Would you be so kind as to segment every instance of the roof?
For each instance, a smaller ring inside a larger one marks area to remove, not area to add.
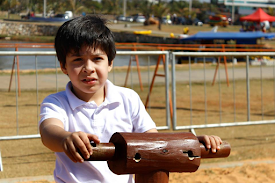
[[[274,37],[274,34],[270,33],[264,33],[260,31],[256,31],[258,32],[199,32],[186,38],[182,38],[181,40],[183,41],[188,40],[211,40],[215,39],[230,40],[256,39],[260,38],[264,38],[269,39]]]

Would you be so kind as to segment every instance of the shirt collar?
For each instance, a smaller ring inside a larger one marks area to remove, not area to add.
[[[117,106],[121,104],[122,102],[120,98],[115,94],[118,92],[115,92],[116,88],[109,80],[106,80],[105,87],[105,99],[103,103],[100,105],[106,106],[110,104],[116,104]],[[66,86],[66,94],[68,98],[69,104],[73,111],[74,110],[80,106],[89,104],[92,105],[96,106],[95,102],[94,101],[88,102],[82,100],[75,96],[75,95],[72,91],[72,84],[70,80]]]

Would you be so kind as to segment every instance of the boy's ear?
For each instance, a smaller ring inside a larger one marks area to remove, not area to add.
[[[65,64],[63,65],[60,61],[60,67],[63,73],[67,75],[68,74],[66,68]]]
[[[112,60],[108,67],[108,72],[110,72],[112,70],[113,66],[113,62]]]

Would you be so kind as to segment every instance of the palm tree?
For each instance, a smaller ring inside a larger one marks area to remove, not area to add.
[[[161,24],[163,15],[168,13],[169,11],[168,7],[167,9],[167,4],[165,3],[163,3],[159,0],[159,3],[154,5],[153,8],[153,12],[156,18],[157,16],[159,21],[158,28],[160,31],[161,29]]]
[[[105,12],[105,13],[112,14],[116,16],[117,15],[122,14],[122,6],[120,6],[119,0],[102,0],[101,3],[102,3],[102,7],[105,8],[101,10]]]
[[[69,0],[70,6],[71,4],[73,14],[76,15],[74,14],[79,13],[83,8],[84,10],[84,5],[83,7],[80,3],[80,1],[76,0]]]

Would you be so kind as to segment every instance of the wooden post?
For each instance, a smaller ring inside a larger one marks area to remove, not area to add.
[[[17,82],[18,86],[19,96],[21,96],[20,80],[20,74],[19,70],[20,72],[19,63],[19,56],[17,55],[18,56],[14,56],[14,57],[11,73],[9,87],[8,91],[10,92],[11,88],[12,81],[13,75],[15,64],[15,60],[16,58],[17,70],[17,78],[18,84]],[[18,51],[18,44],[15,44],[15,51]]]
[[[112,172],[116,174],[135,174],[136,183],[168,183],[169,179],[169,172],[195,172],[200,165],[201,158],[210,158],[227,157],[230,153],[230,145],[224,141],[220,149],[214,154],[202,144],[198,140],[192,133],[186,132],[181,133],[115,133],[111,138],[109,143],[101,144],[97,144],[92,155],[88,161],[107,161],[109,167]]]
[[[139,79],[140,87],[141,91],[143,91],[143,86],[141,76],[141,70],[140,72],[139,62],[138,55],[135,55],[135,60],[132,61],[136,61],[137,66],[137,70]],[[128,86],[127,85],[128,78],[131,66],[132,60],[132,55],[130,55],[130,58],[127,71],[125,81],[124,87]],[[134,49],[133,47],[132,51],[137,51],[136,44],[134,44]]]

